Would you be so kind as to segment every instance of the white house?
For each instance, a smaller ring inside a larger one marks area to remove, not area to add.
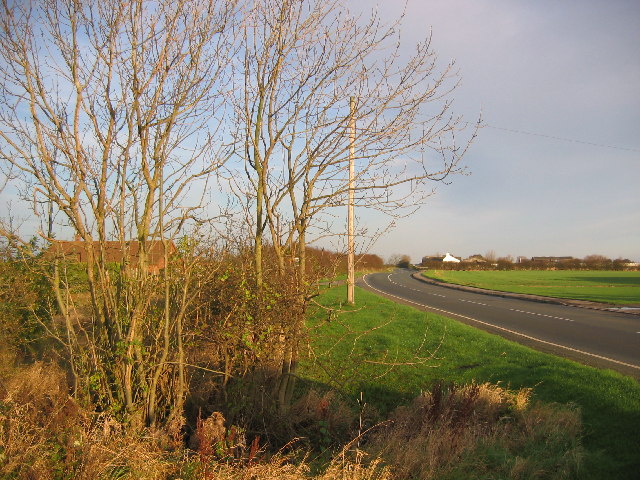
[[[445,256],[442,260],[443,262],[460,263],[461,260],[453,256],[449,253],[447,252]]]

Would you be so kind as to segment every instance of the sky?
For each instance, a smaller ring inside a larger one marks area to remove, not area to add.
[[[461,257],[492,252],[497,256],[584,256],[594,254],[640,261],[640,26],[640,0],[406,0],[344,0],[353,13],[367,15],[376,9],[382,19],[390,22],[405,13],[401,26],[402,44],[409,56],[415,44],[430,35],[442,69],[454,58],[462,83],[453,93],[453,111],[474,124],[481,114],[484,125],[463,161],[470,174],[452,177],[450,185],[438,184],[436,194],[412,216],[397,220],[394,229],[381,236],[373,246],[363,239],[359,246],[386,259],[395,254],[407,254],[417,263],[423,256],[448,253]],[[385,221],[360,214],[360,223],[372,232],[385,225]]]
[[[453,177],[451,184],[438,186],[436,194],[411,217],[396,221],[396,227],[377,241],[370,250],[386,259],[393,254],[408,254],[415,263],[426,255],[449,252],[459,257],[493,252],[498,256],[584,256],[594,254],[640,261],[640,3],[636,0],[537,0],[408,0],[402,27],[402,43],[409,48],[432,31],[432,45],[442,65],[455,58],[462,82],[454,94],[453,110],[474,123],[481,113],[484,125],[464,161],[471,174]],[[376,8],[384,20],[399,17],[406,5],[401,1],[348,0],[349,9],[369,13]]]

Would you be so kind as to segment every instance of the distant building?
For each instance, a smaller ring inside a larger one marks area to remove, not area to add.
[[[70,241],[54,241],[45,253],[45,256],[52,258],[62,258],[69,261],[78,262],[88,262],[88,247],[92,247],[97,254],[100,250],[100,242],[95,241],[90,245],[83,241],[76,238],[76,240]],[[104,247],[105,261],[108,263],[125,263],[135,267],[139,261],[140,247],[140,241],[130,240],[123,243],[119,241],[104,241]],[[165,268],[165,251],[164,244],[160,241],[151,241],[148,245],[148,271],[151,273],[157,273]],[[175,245],[172,241],[168,245],[168,254],[171,256],[177,252]]]
[[[554,257],[552,256],[544,256],[542,257],[532,257],[531,260],[532,262],[551,263],[559,263],[569,261],[575,259],[571,256]]]
[[[461,261],[460,259],[453,256],[449,253],[446,253],[445,257],[442,260],[443,262],[448,263],[460,263]]]
[[[426,256],[422,258],[421,265],[426,266],[432,265],[440,263],[460,263],[460,259],[456,257],[451,255],[450,253],[446,253],[446,255],[438,255]]]

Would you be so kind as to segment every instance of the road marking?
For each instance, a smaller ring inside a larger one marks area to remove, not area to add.
[[[527,314],[531,315],[544,317],[554,319],[561,320],[569,322],[574,322],[574,320],[568,318],[555,316],[533,312],[521,310],[517,309],[509,308],[510,311],[513,311],[519,313]]]
[[[640,370],[640,366],[627,363],[606,357],[552,342],[544,340],[515,331],[488,323],[471,317],[459,314],[413,301],[391,294],[387,293],[372,286],[367,282],[366,278],[369,274],[362,277],[365,284],[366,285],[373,290],[381,293],[384,295],[399,299],[405,302],[434,310],[452,316],[466,319],[475,322],[528,339],[552,346],[600,359],[621,365]]]
[[[447,297],[444,295],[428,292],[424,292],[423,290],[412,288],[394,281],[394,280],[390,279],[392,274],[389,274],[388,277],[389,282],[400,287],[419,293],[445,298]]]
[[[469,303],[484,306],[488,306],[487,304],[479,302],[467,300],[461,299],[457,299],[460,301],[465,303]]]

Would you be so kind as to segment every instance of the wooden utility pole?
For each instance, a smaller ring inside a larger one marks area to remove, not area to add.
[[[347,284],[348,288],[348,304],[355,304],[354,293],[355,278],[354,237],[354,183],[355,125],[355,96],[350,96],[350,123],[349,127],[350,131],[349,162],[349,177],[348,200],[348,272]]]

